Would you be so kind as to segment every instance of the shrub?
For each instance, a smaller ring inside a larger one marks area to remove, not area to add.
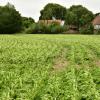
[[[33,34],[40,33],[43,34],[41,33],[48,34],[56,34],[64,32],[67,28],[64,27],[66,26],[61,26],[57,24],[52,23],[52,24],[47,25],[43,24],[35,24],[31,25],[27,30],[26,28],[26,33],[29,34]]]
[[[35,24],[30,25],[30,27],[25,30],[25,33],[30,34],[34,34],[38,33],[38,25],[34,23]]]
[[[94,28],[92,24],[90,24],[86,25],[84,28],[80,28],[80,30],[79,30],[81,34],[94,34]]]
[[[37,24],[38,31],[36,32],[41,33],[46,33],[46,30],[47,26],[45,24],[41,23],[42,24]]]
[[[99,35],[100,33],[100,28],[98,31],[97,29],[95,33]]]
[[[59,24],[53,23],[47,26],[46,27],[46,33],[49,34],[47,33],[52,34],[56,34],[64,32],[67,28],[64,27],[66,26],[60,26]]]
[[[52,33],[59,33],[63,32],[63,27],[61,26],[57,26],[59,25],[52,27],[51,32]]]

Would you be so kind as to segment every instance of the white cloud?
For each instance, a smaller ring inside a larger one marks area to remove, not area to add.
[[[68,8],[72,5],[74,5],[72,4],[76,5],[80,4],[86,7],[90,10],[94,12],[94,13],[99,12],[100,12],[100,0],[0,0],[0,5],[4,5],[8,2],[9,2],[15,5],[16,8],[22,15],[23,16],[31,17],[30,16],[32,17],[37,21],[40,15],[40,10],[44,8],[43,7],[48,3],[52,3],[51,2],[60,4],[66,7],[67,8]]]

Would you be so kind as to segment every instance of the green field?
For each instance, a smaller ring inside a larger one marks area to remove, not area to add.
[[[93,35],[87,36],[89,35],[0,35],[0,100],[100,100],[100,36]]]

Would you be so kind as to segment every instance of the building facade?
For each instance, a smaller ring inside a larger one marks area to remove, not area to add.
[[[98,14],[92,22],[93,25],[95,30],[99,30],[100,28],[100,13],[99,16]]]

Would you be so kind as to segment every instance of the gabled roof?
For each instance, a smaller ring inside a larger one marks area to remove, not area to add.
[[[93,21],[92,20],[93,25],[100,25],[100,15],[98,15],[98,17],[97,15]]]

